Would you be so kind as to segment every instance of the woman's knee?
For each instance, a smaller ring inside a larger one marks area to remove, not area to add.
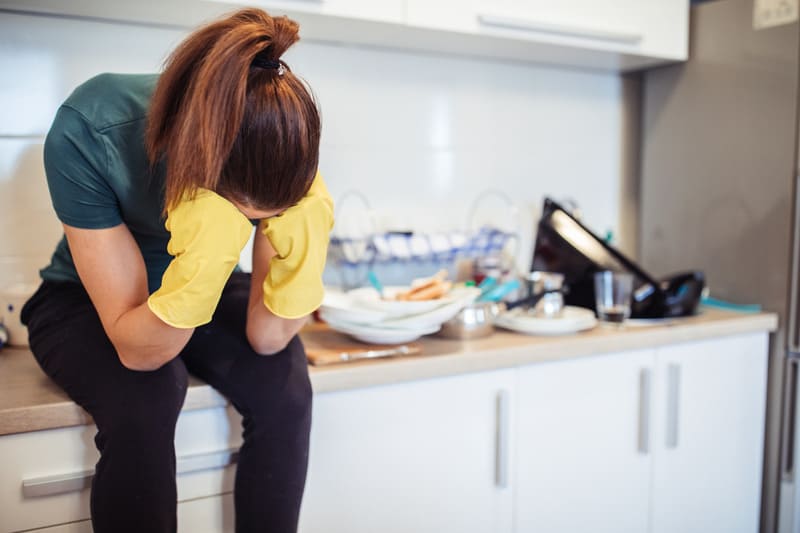
[[[305,352],[299,338],[295,337],[282,352],[271,356],[259,356],[266,359],[275,358],[271,363],[278,363],[274,365],[264,365],[264,379],[260,386],[252,386],[246,392],[247,399],[245,408],[253,417],[260,417],[288,419],[301,421],[310,416],[312,401],[312,390],[308,374]]]
[[[155,432],[159,434],[172,435],[183,404],[188,386],[188,374],[184,364],[179,360],[174,360],[155,371],[149,372],[126,371],[130,374],[123,385],[121,382],[113,399],[98,407],[99,414],[98,427],[102,432],[124,434],[130,436]]]

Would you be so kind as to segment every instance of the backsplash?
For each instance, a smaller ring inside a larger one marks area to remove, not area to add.
[[[308,81],[318,99],[324,121],[320,166],[337,205],[338,233],[352,233],[365,228],[437,232],[464,230],[487,221],[521,235],[517,260],[522,268],[529,264],[535,220],[544,195],[577,201],[585,221],[599,232],[610,230],[619,235],[625,128],[622,78],[615,74],[544,67],[301,41],[284,57],[294,71]],[[99,72],[157,72],[167,54],[186,34],[183,30],[51,17],[0,13],[0,68],[4,74],[0,87],[0,243],[0,284],[35,280],[62,231],[51,208],[43,173],[42,142],[57,107],[78,83]]]

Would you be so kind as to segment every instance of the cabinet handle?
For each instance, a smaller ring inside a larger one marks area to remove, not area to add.
[[[617,31],[607,31],[575,26],[548,23],[524,18],[482,13],[477,15],[478,22],[484,26],[496,27],[520,30],[537,33],[571,37],[577,37],[602,41],[617,42],[625,44],[635,44],[642,40],[642,34]]]
[[[796,268],[792,268],[790,284],[790,295],[789,314],[787,328],[788,345],[789,351],[795,353],[800,352],[800,273],[796,267],[800,262],[800,229],[800,209],[795,208],[792,241],[792,264]],[[795,202],[800,201],[800,173],[795,178]],[[796,206],[800,204],[795,203]]]
[[[643,454],[649,454],[650,418],[651,388],[651,373],[650,369],[645,368],[640,370],[639,383],[639,423],[638,446],[638,451]]]
[[[509,392],[506,390],[500,390],[497,395],[496,400],[496,428],[495,471],[495,483],[498,488],[508,488],[508,466],[510,440],[509,397]]]
[[[55,495],[70,492],[80,491],[90,487],[94,473],[93,469],[77,472],[24,479],[22,483],[22,493],[25,498],[29,498]],[[227,450],[186,456],[177,458],[176,465],[176,474],[183,474],[212,469],[220,469],[236,463],[238,459],[238,449],[232,448]]]
[[[781,448],[782,452],[782,480],[790,482],[794,482],[795,476],[795,453],[796,410],[796,406],[798,386],[798,368],[800,361],[795,357],[791,357],[786,360],[786,376],[783,401],[782,444]]]
[[[667,392],[668,396],[667,403],[667,409],[666,448],[677,448],[679,440],[679,422],[680,400],[680,386],[681,372],[680,365],[676,364],[669,364],[667,368]]]

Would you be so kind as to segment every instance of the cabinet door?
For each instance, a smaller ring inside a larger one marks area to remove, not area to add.
[[[232,492],[221,495],[201,498],[180,502],[177,509],[178,533],[233,533],[235,524],[234,506]]]
[[[657,350],[657,381],[654,390],[654,420],[653,435],[656,452],[653,489],[653,533],[758,532],[766,394],[768,340],[766,332],[670,346]]]
[[[407,17],[409,25],[470,33],[492,35],[522,42],[527,41],[587,50],[598,50],[679,60],[687,58],[689,0],[537,0],[408,0]]]
[[[26,533],[92,533],[93,530],[90,519],[77,522],[73,522],[39,529],[26,530]]]
[[[321,394],[315,397],[309,471],[301,515],[300,532],[357,533],[460,532],[505,533],[511,530],[510,445],[510,420],[508,409],[514,383],[514,370],[505,370],[347,391]]]
[[[518,532],[572,533],[576,532],[643,533],[648,527],[649,491],[652,462],[648,432],[650,409],[650,386],[655,354],[649,350],[590,357],[530,366],[520,369],[515,409],[518,434],[516,467],[515,525]]]
[[[177,507],[178,533],[226,533],[234,531],[234,515],[232,494],[228,493],[223,495],[199,498],[179,503]],[[93,529],[90,520],[86,520],[58,525],[39,529],[27,530],[31,533],[92,533]]]
[[[291,14],[305,13],[327,15],[401,24],[405,21],[404,0],[382,0],[378,1],[370,0],[257,0],[243,4],[241,0],[214,0],[218,2],[236,4],[237,6],[248,5],[264,8],[271,14],[275,15],[284,13]]]
[[[6,435],[0,438],[0,517],[0,532],[26,530],[62,524],[63,531],[80,531],[80,521],[89,518],[89,487],[92,479],[94,466],[99,456],[93,441],[97,429],[92,425]],[[178,420],[176,431],[177,480],[179,501],[189,500],[231,492],[233,485],[234,467],[229,465],[232,453],[237,450],[241,442],[240,417],[230,408],[215,408],[183,411]]]

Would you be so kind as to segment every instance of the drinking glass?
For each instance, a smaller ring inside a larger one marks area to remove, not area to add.
[[[597,316],[600,321],[614,325],[621,325],[630,315],[630,304],[632,292],[633,278],[632,274],[610,271],[602,271],[594,274],[594,280]]]

